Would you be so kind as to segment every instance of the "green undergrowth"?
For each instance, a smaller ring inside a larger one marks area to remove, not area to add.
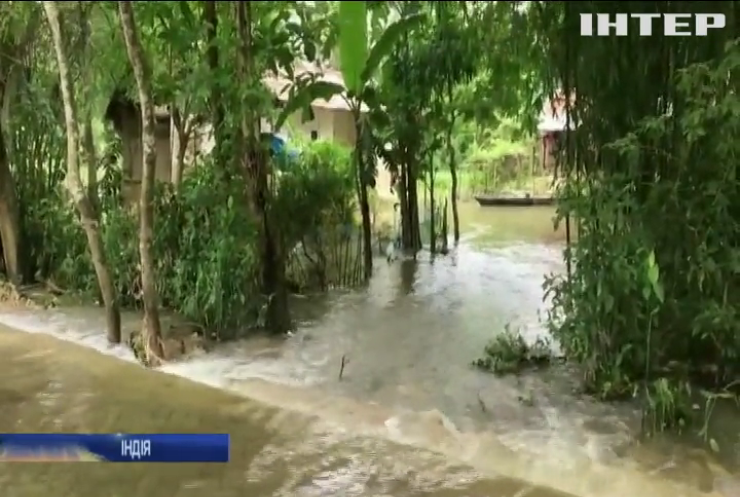
[[[491,340],[484,348],[484,355],[473,362],[474,366],[480,369],[497,375],[516,374],[526,370],[537,369],[548,366],[553,362],[554,358],[550,346],[550,342],[546,339],[538,337],[533,343],[529,344],[519,331],[512,330],[510,326],[506,325],[504,331]]]
[[[205,156],[198,165],[189,168],[177,190],[169,183],[158,183],[155,188],[152,245],[157,288],[161,305],[189,322],[195,323],[220,340],[234,338],[259,325],[267,297],[261,294],[260,226],[253,216],[240,181],[225,181],[213,161]],[[320,290],[331,285],[337,271],[333,266],[332,243],[345,240],[336,234],[337,226],[344,226],[354,211],[354,186],[348,151],[329,143],[315,142],[306,146],[288,171],[276,178],[271,200],[275,208],[268,213],[275,217],[280,257],[287,263],[308,254],[309,261],[301,261],[302,272],[294,274],[289,270],[286,276],[292,280],[305,278],[302,287],[321,279]],[[61,186],[55,181],[42,191],[21,188],[20,202],[23,213],[23,244],[31,248],[29,272],[38,283],[53,287],[55,293],[83,297],[88,303],[99,302],[99,292],[85,237],[74,209]],[[100,228],[108,263],[121,304],[125,308],[139,308],[141,304],[137,208],[124,200],[121,170],[114,167],[107,170],[99,185]],[[320,268],[325,277],[308,279],[317,272]],[[55,303],[70,299],[55,297]]]

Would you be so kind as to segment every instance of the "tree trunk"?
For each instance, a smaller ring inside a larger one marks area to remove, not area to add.
[[[185,157],[190,139],[190,127],[184,122],[182,116],[176,117],[174,111],[171,120],[171,136],[172,140],[171,155],[172,159],[171,164],[171,181],[174,187],[178,189],[183,177]]]
[[[85,163],[87,167],[87,195],[94,210],[98,213],[99,201],[98,190],[97,171],[98,161],[95,146],[93,133],[91,116],[88,114],[83,125],[82,138],[82,147],[85,157]]]
[[[108,340],[112,343],[121,343],[120,308],[112,278],[108,268],[95,210],[87,196],[80,177],[79,164],[79,134],[76,107],[68,61],[59,10],[55,2],[46,0],[43,4],[52,35],[60,77],[60,83],[63,100],[67,141],[67,172],[66,185],[79,213],[82,225],[87,238],[92,260],[106,311]]]
[[[459,243],[460,237],[459,216],[457,199],[458,201],[458,182],[456,158],[454,146],[451,136],[453,130],[449,129],[448,132],[447,142],[448,156],[448,163],[451,176],[451,193],[450,191],[453,220],[454,241],[456,245]]]
[[[416,165],[413,152],[407,148],[403,156],[401,167],[401,185],[403,192],[401,196],[402,230],[402,243],[404,250],[413,252],[415,255],[421,247],[421,238],[419,220],[418,191],[417,182]]]
[[[430,170],[428,191],[429,189],[430,205],[430,248],[431,254],[435,254],[437,250],[436,244],[437,240],[436,225],[436,215],[435,192],[434,190],[435,186],[435,180],[434,159],[433,152],[429,154],[430,159],[429,166]]]
[[[84,100],[89,100],[89,95],[93,86],[93,76],[90,64],[90,28],[89,17],[92,7],[89,2],[77,1],[77,16],[79,35],[71,49],[72,53],[77,53],[78,75],[80,79],[80,85],[77,89]],[[81,141],[83,156],[83,163],[87,168],[87,196],[94,210],[98,213],[99,200],[98,196],[97,169],[98,164],[92,125],[92,110],[89,106],[82,106],[83,124],[81,135]],[[74,112],[77,117],[80,113],[77,104],[79,100],[75,99]],[[70,61],[66,60],[69,67]],[[76,76],[71,76],[73,81]]]
[[[6,133],[3,126],[9,121],[8,116],[13,93],[17,71],[5,55],[0,52],[0,106],[2,110],[0,114],[0,238],[2,245],[4,267],[8,280],[15,285],[22,283],[25,265],[20,248],[21,238],[19,205],[14,178],[11,171],[5,139]],[[4,51],[7,47],[0,44],[0,51]]]
[[[407,169],[405,164],[402,162],[399,166],[399,179],[397,183],[397,188],[400,206],[401,244],[403,249],[408,250],[411,245],[411,228],[410,215],[407,197],[408,197],[407,175],[406,171]]]
[[[360,180],[360,206],[362,222],[363,244],[363,252],[364,274],[365,280],[369,280],[372,275],[373,269],[372,238],[372,231],[370,215],[369,199],[368,198],[367,187],[364,180]]]
[[[451,177],[451,199],[453,218],[453,223],[454,241],[456,245],[459,243],[460,237],[459,216],[457,200],[458,200],[458,183],[456,159],[454,144],[452,138],[452,134],[454,129],[456,118],[456,113],[452,109],[447,129],[447,146],[449,166]],[[454,101],[452,84],[447,84],[447,101],[451,106]]]
[[[277,231],[269,210],[271,192],[269,187],[267,155],[259,139],[260,133],[260,116],[253,111],[254,107],[247,102],[241,126],[241,137],[246,149],[240,159],[241,167],[245,180],[250,183],[252,209],[255,216],[261,223],[260,235],[262,274],[262,293],[268,297],[266,320],[266,327],[273,333],[286,333],[292,328],[285,275],[285,259],[284,248],[280,247],[277,241]],[[240,79],[245,82],[252,81],[261,77],[256,71],[252,52],[253,48],[252,23],[252,4],[248,2],[235,2],[237,14],[237,25],[240,41]]]
[[[412,250],[415,255],[421,248],[421,239],[419,218],[418,197],[418,190],[416,166],[417,166],[415,159],[412,158],[407,165],[407,184],[408,186],[407,197],[409,213],[411,244],[408,248]]]
[[[12,284],[17,285],[21,283],[23,278],[23,261],[20,249],[20,219],[18,202],[14,179],[10,170],[2,124],[0,121],[0,238],[2,242],[3,257],[5,269],[8,279]]]
[[[361,118],[358,109],[353,109],[353,115],[355,123],[355,133],[357,144],[355,150],[355,160],[357,171],[357,180],[362,227],[363,259],[364,279],[369,280],[372,275],[373,269],[372,238],[372,225],[369,201],[367,189],[368,189],[366,168],[366,156],[364,148],[366,142],[363,137],[365,132],[360,121]]]
[[[217,42],[218,22],[217,1],[203,1],[203,20],[206,25],[206,56],[211,76],[211,99],[210,97],[214,145],[213,154],[219,166],[224,167],[230,163],[225,146],[225,110],[223,104],[222,91],[218,74],[220,54]]]
[[[460,237],[460,226],[458,206],[458,179],[456,166],[453,160],[450,165],[451,179],[451,201],[453,220],[454,241],[456,245],[459,243]]]
[[[8,116],[11,111],[10,104],[14,99],[16,92],[23,81],[26,69],[18,62],[23,60],[37,34],[40,19],[39,10],[31,9],[31,15],[25,22],[25,28],[20,38],[7,43],[8,39],[0,40],[0,108],[0,167],[0,238],[2,242],[3,260],[8,280],[14,284],[21,284],[27,267],[25,253],[21,248],[21,229],[19,203],[14,178],[11,171],[6,143],[6,132],[3,128],[9,121]]]
[[[156,164],[156,146],[154,106],[151,95],[149,68],[145,59],[136,28],[132,3],[131,1],[118,1],[119,13],[127,51],[137,84],[142,123],[142,142],[143,164],[139,211],[140,223],[139,244],[144,314],[143,329],[146,359],[149,365],[156,365],[162,361],[163,355],[157,291],[156,286],[154,264],[152,256],[153,206],[153,193]]]

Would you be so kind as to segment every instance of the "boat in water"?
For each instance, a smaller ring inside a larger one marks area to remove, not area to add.
[[[555,201],[553,197],[534,197],[528,194],[524,196],[509,196],[485,194],[481,194],[474,197],[480,206],[513,206],[520,207],[553,205]]]

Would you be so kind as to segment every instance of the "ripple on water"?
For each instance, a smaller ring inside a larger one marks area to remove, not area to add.
[[[438,409],[420,413],[411,411],[395,412],[379,404],[358,402],[346,397],[333,397],[316,389],[279,385],[257,380],[217,381],[207,380],[205,374],[213,375],[214,363],[228,364],[222,359],[197,358],[194,369],[187,369],[185,365],[168,365],[172,372],[186,374],[198,380],[232,390],[283,408],[277,415],[250,414],[251,418],[269,432],[281,433],[289,443],[261,450],[250,466],[247,478],[265,477],[270,470],[274,471],[277,458],[289,466],[303,460],[305,481],[297,476],[282,480],[280,491],[271,495],[287,495],[290,489],[301,491],[296,495],[319,495],[328,488],[339,488],[348,495],[361,495],[362,482],[373,482],[373,495],[384,492],[393,495],[393,484],[401,470],[408,485],[410,472],[413,467],[413,479],[423,479],[428,474],[429,486],[440,485],[440,473],[446,474],[442,467],[449,464],[446,458],[434,455],[399,458],[392,453],[383,453],[383,439],[391,439],[403,444],[433,449],[455,460],[463,461],[478,468],[524,479],[586,496],[617,496],[620,492],[635,491],[635,482],[639,481],[656,496],[667,495],[666,488],[670,488],[673,495],[691,495],[681,488],[647,479],[639,473],[632,472],[630,479],[624,481],[624,474],[589,460],[570,457],[559,461],[541,457],[526,456],[526,452],[513,450],[498,436],[491,433],[465,433]],[[74,423],[80,416],[65,416],[57,414],[67,432],[72,425],[85,432],[94,420],[89,416],[84,422]],[[293,412],[298,411],[315,419],[311,435],[306,436],[305,427],[296,427]],[[83,406],[87,403],[72,395],[65,400],[65,413],[71,405]],[[475,477],[475,471],[469,470],[460,481]],[[205,365],[200,377],[195,374],[199,362]],[[611,490],[601,488],[600,482],[610,481]],[[63,387],[57,383],[51,383],[53,393]],[[188,486],[198,489],[198,480],[191,480]],[[93,412],[101,407],[95,403],[86,410]],[[327,479],[329,474],[341,475],[336,481]],[[317,459],[317,454],[327,454],[332,456]],[[389,474],[394,478],[383,479],[380,475]],[[532,444],[541,443],[541,439],[533,438]],[[350,451],[344,460],[341,451]],[[25,360],[31,360],[32,354],[25,354]],[[351,458],[352,451],[362,456]],[[414,488],[422,484],[414,480]],[[48,387],[48,380],[39,391]],[[379,461],[386,461],[374,470]],[[75,392],[68,386],[66,392]],[[332,465],[343,468],[334,470]],[[79,383],[84,375],[80,373]]]
[[[495,379],[467,367],[486,342],[509,322],[522,326],[526,338],[533,339],[545,333],[536,315],[544,309],[541,286],[543,274],[560,269],[558,249],[542,245],[518,243],[484,250],[463,244],[452,258],[381,264],[367,292],[344,293],[321,303],[324,314],[311,313],[312,322],[304,324],[295,338],[285,341],[255,340],[219,347],[214,354],[164,366],[163,371],[244,395],[323,421],[324,431],[315,431],[308,446],[291,439],[290,445],[265,446],[251,464],[246,478],[263,478],[282,461],[310,461],[308,472],[276,487],[298,495],[325,495],[328,491],[361,496],[372,485],[374,495],[394,492],[393,484],[378,475],[414,470],[415,479],[424,473],[417,453],[412,464],[376,447],[352,445],[345,437],[339,445],[330,441],[341,434],[364,435],[363,441],[388,439],[408,445],[432,449],[484,471],[514,476],[589,497],[642,493],[654,495],[692,495],[688,487],[651,479],[635,456],[640,451],[631,444],[630,414],[572,395],[569,375]],[[134,358],[126,348],[108,346],[103,335],[104,321],[99,311],[77,310],[72,311],[18,312],[0,315],[5,324],[34,333],[49,333],[131,362]],[[263,423],[265,430],[286,430],[278,415]],[[342,382],[336,380],[341,358],[348,359]],[[439,475],[439,468],[432,464],[427,475]],[[522,402],[523,392],[532,397],[532,404]]]

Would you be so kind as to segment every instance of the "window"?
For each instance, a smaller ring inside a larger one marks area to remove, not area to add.
[[[312,140],[314,141],[318,139],[318,132],[316,130],[312,130],[310,135]]]

